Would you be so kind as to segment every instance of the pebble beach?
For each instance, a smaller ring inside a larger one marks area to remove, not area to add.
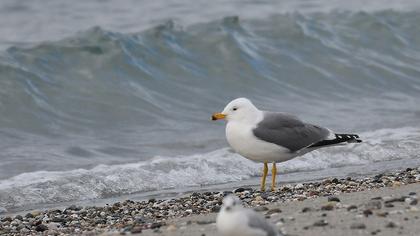
[[[337,233],[337,225],[329,222],[341,220],[345,230],[367,231],[363,235],[398,235],[383,233],[397,228],[404,235],[415,235],[415,223],[409,225],[410,220],[415,220],[419,223],[420,212],[417,206],[420,187],[420,168],[406,168],[408,169],[365,177],[329,178],[322,181],[280,185],[275,192],[262,192],[251,187],[240,187],[231,191],[211,192],[193,192],[178,198],[170,199],[150,199],[143,201],[134,201],[128,200],[102,206],[81,206],[73,205],[57,209],[37,210],[17,215],[8,215],[0,216],[0,235],[113,235],[136,234],[153,235],[157,234],[168,235],[217,235],[214,221],[224,195],[235,194],[242,200],[244,205],[262,213],[274,223],[284,235],[310,235],[314,232],[322,231],[324,235],[331,235],[327,232]],[[369,221],[364,219],[378,218],[382,221],[383,228],[370,229]],[[391,220],[393,214],[400,218],[397,223]],[[348,217],[359,220],[354,222],[350,220],[342,221]],[[409,226],[403,227],[401,222],[405,222]],[[345,216],[335,217],[343,212]]]

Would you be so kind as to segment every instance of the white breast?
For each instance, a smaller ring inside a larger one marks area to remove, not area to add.
[[[251,126],[245,123],[239,122],[229,121],[226,127],[226,134],[227,140],[230,145],[236,152],[245,157],[254,161],[261,162],[281,162],[289,160],[297,155],[292,153],[286,148],[282,147],[275,144],[263,141],[255,137],[252,131],[254,127]]]

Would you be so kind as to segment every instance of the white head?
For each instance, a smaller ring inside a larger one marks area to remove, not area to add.
[[[237,98],[228,103],[222,112],[213,114],[212,119],[214,120],[225,119],[228,121],[247,121],[254,122],[257,117],[259,113],[259,110],[253,105],[251,101],[245,98]]]
[[[227,195],[223,200],[223,204],[221,210],[223,211],[230,212],[243,208],[242,203],[239,198],[234,195]]]

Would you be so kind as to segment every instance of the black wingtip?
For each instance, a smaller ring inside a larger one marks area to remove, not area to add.
[[[350,139],[346,141],[349,143],[362,143],[363,141],[359,139]]]
[[[342,143],[361,143],[362,141],[359,137],[359,135],[353,134],[335,134],[336,138],[331,140],[324,140],[314,144],[308,147],[324,147]]]

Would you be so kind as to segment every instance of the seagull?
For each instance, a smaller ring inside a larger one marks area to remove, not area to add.
[[[227,195],[223,200],[223,204],[221,209],[217,217],[216,221],[216,225],[218,230],[222,235],[227,236],[282,236],[274,226],[270,223],[261,215],[251,209],[244,208],[240,200],[236,196],[232,195]]]
[[[261,184],[261,191],[265,191],[265,186],[268,169],[268,163],[272,162],[272,176],[271,191],[275,191],[275,184],[277,172],[276,163],[284,162],[312,151],[320,148],[351,143],[357,143],[362,142],[357,134],[339,134],[335,133],[329,129],[319,126],[303,122],[294,115],[277,112],[263,111],[254,106],[252,102],[245,98],[237,98],[227,104],[223,111],[212,115],[212,120],[226,119],[227,123],[225,132],[228,143],[235,151],[244,157],[253,161],[264,163],[264,167]]]

